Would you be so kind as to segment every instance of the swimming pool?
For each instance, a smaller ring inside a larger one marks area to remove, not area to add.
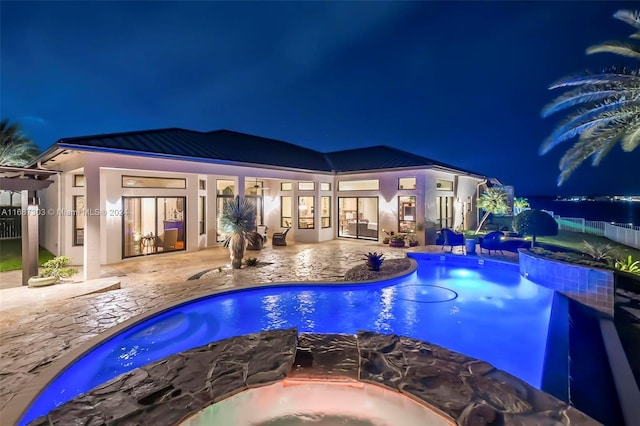
[[[536,285],[520,276],[517,266],[488,262],[484,265],[457,262],[450,257],[446,263],[439,262],[440,256],[421,254],[411,254],[418,262],[418,270],[411,275],[373,284],[343,285],[313,284],[263,287],[218,294],[177,306],[132,327],[101,344],[67,369],[41,393],[22,419],[21,424],[25,424],[78,395],[122,373],[175,353],[229,337],[267,330],[296,327],[302,332],[333,333],[356,333],[359,329],[403,335],[431,342],[488,362],[540,388],[553,291]]]

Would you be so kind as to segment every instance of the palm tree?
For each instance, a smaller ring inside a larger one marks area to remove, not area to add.
[[[525,209],[528,209],[530,206],[529,202],[527,198],[518,197],[514,197],[514,214],[516,215]]]
[[[21,167],[26,165],[38,155],[39,151],[38,147],[32,140],[25,136],[18,123],[14,123],[10,125],[8,119],[5,119],[0,122],[0,165],[5,166],[10,166]]]
[[[220,221],[222,231],[228,235],[228,239],[225,243],[229,249],[232,266],[233,269],[240,269],[246,246],[245,234],[255,230],[255,210],[253,205],[246,199],[241,199],[237,195],[234,200],[226,202],[223,207],[223,212]]]
[[[503,214],[508,212],[509,208],[507,202],[508,196],[507,192],[500,188],[496,188],[492,187],[483,192],[478,199],[477,206],[485,211],[485,212],[475,232],[476,235],[490,214]]]
[[[551,85],[549,89],[564,88],[570,89],[543,108],[542,116],[546,117],[558,111],[577,106],[581,106],[558,126],[539,148],[540,155],[544,155],[563,141],[578,137],[577,141],[564,155],[560,161],[559,167],[561,172],[558,179],[558,186],[562,185],[581,163],[591,157],[592,165],[597,166],[616,144],[619,140],[624,151],[631,152],[640,144],[640,69],[611,68],[598,74],[590,74],[564,78]],[[587,54],[608,52],[640,60],[640,46],[616,41],[610,41],[590,47],[586,50]],[[634,27],[638,31],[629,37],[640,40],[640,13],[621,9],[612,16]]]

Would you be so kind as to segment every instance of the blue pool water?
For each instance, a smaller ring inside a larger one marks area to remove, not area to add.
[[[540,388],[553,292],[537,285],[520,276],[516,265],[504,265],[487,262],[485,266],[456,264],[449,256],[445,266],[435,255],[411,254],[419,263],[418,271],[408,276],[374,284],[346,285],[304,285],[276,286],[230,292],[204,298],[175,307],[124,331],[96,348],[65,371],[42,392],[23,418],[21,424],[25,424],[78,395],[123,373],[178,352],[230,337],[266,330],[295,327],[301,332],[336,333],[355,333],[359,330],[398,334],[428,341],[488,362],[519,377],[534,386]]]

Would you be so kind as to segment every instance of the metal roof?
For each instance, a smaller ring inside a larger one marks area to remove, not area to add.
[[[385,146],[377,146],[324,153],[287,142],[226,130],[219,130],[208,132],[201,132],[177,128],[164,129],[95,135],[60,139],[56,144],[39,157],[36,161],[42,161],[57,148],[111,152],[136,155],[163,156],[201,161],[249,164],[323,172],[340,173],[403,168],[440,168],[481,177],[482,175],[470,172],[401,150]]]
[[[454,171],[458,173],[466,174],[484,178],[483,175],[440,162],[391,147],[381,145],[377,146],[332,152],[327,154],[333,167],[333,170],[340,173],[387,169],[410,168],[433,168]]]

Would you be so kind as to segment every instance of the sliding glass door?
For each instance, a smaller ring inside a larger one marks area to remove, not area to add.
[[[186,227],[185,216],[186,197],[123,197],[123,204],[125,212],[123,219],[123,258],[156,253],[182,250],[186,249],[185,232]]]
[[[338,202],[340,225],[338,231],[338,236],[352,238],[378,240],[378,197],[339,197]]]

